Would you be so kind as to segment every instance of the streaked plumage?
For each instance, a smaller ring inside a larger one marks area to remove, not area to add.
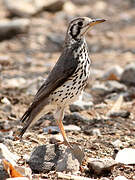
[[[93,20],[86,17],[78,18],[70,22],[67,32],[64,45],[63,51],[60,57],[44,83],[40,88],[35,96],[33,102],[28,109],[24,114],[20,120],[25,124],[20,133],[20,136],[22,136],[31,123],[39,119],[43,114],[48,112],[52,108],[50,107],[56,108],[56,112],[54,116],[62,134],[64,139],[65,143],[70,146],[63,128],[62,120],[64,115],[64,108],[76,100],[83,90],[87,82],[89,76],[90,70],[89,72],[91,62],[90,62],[88,50],[87,45],[85,41],[84,34],[88,31],[89,27],[93,25],[105,21],[103,20]]]

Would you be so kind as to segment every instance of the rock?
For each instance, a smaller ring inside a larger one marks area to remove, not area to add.
[[[6,146],[2,143],[0,143],[0,158],[1,160],[4,159],[8,160],[13,166],[17,166],[16,161],[20,158],[18,156],[10,152]]]
[[[78,126],[74,125],[70,124],[72,125],[68,124],[70,125],[64,125],[65,132],[66,131],[81,131],[81,128]]]
[[[65,147],[61,149],[62,151],[62,153],[58,160],[56,168],[56,171],[60,171],[58,172],[64,171],[75,172],[79,171],[80,164],[77,159],[73,154],[69,148],[64,149],[66,148]]]
[[[7,88],[16,88],[20,89],[24,87],[26,84],[26,80],[25,79],[21,77],[16,77],[18,78],[5,79],[3,83],[3,86]]]
[[[118,139],[116,140],[115,141],[111,143],[114,147],[114,148],[118,148],[123,147],[123,143]]]
[[[72,171],[70,172],[78,171],[79,169],[80,164],[78,160],[75,157],[69,148],[63,145],[59,146],[55,144],[47,144],[49,145],[45,145],[39,146],[35,149],[30,158],[28,162],[28,163],[30,167],[34,173],[39,173],[43,172],[44,173],[48,172],[52,170],[63,171]]]
[[[114,80],[109,80],[111,81],[107,81],[105,84],[105,86],[110,90],[108,91],[114,92],[127,91],[127,87],[125,85]]]
[[[104,172],[110,172],[113,167],[118,164],[115,160],[107,158],[98,159],[90,158],[88,160],[88,166],[89,170],[93,172],[98,175],[100,175]]]
[[[115,111],[117,112],[113,111],[107,114],[108,116],[109,117],[114,118],[118,117],[125,118],[129,118],[130,114],[130,112],[128,111]]]
[[[67,1],[67,3],[66,1],[63,8],[64,12],[66,12],[67,14],[74,15],[75,13],[76,7],[71,1]]]
[[[79,99],[72,104],[70,106],[70,111],[73,112],[78,112],[84,110],[86,110],[92,107],[93,106],[93,102],[91,102],[93,99],[91,95],[85,92],[83,92],[79,97]]]
[[[69,174],[70,173],[67,174],[59,172],[56,172],[57,178],[57,179],[70,180],[95,180],[97,179],[89,178],[85,177],[81,175],[81,176]],[[107,179],[106,178],[106,180],[107,180]],[[108,178],[108,180],[109,180],[109,179]]]
[[[87,118],[81,115],[79,114],[81,113],[75,112],[72,113],[64,116],[64,121],[72,124],[73,122],[75,124],[79,122],[88,123],[90,120]]]
[[[122,176],[118,176],[113,179],[115,180],[128,180],[126,177]]]
[[[59,126],[49,126],[45,128],[43,128],[43,132],[49,134],[47,133],[51,134],[55,134],[60,132],[59,128],[57,127]]]
[[[79,112],[84,110],[83,104],[81,104],[82,102],[79,103],[79,101],[77,101],[75,102],[69,106],[71,112]]]
[[[87,110],[91,108],[93,105],[93,103],[91,102],[86,102],[78,100],[79,101],[77,101],[70,105],[70,111],[73,112],[78,112],[83,110]]]
[[[44,5],[41,6],[43,6],[42,9],[47,11],[54,12],[62,10],[63,6],[65,2],[65,0],[50,0],[52,1],[48,0],[49,1],[44,0],[44,2],[45,2]],[[43,0],[40,0],[42,1],[43,1]]]
[[[121,76],[121,77],[120,81],[126,84],[133,85],[135,85],[135,63],[130,63],[132,64],[128,64],[125,68]]]
[[[45,79],[44,78],[39,76],[39,77],[32,80],[27,81],[25,85],[25,88],[23,84],[22,86],[26,89],[26,94],[29,95],[33,95],[34,96],[37,92],[41,85],[44,83]]]
[[[95,11],[104,11],[107,7],[107,3],[103,1],[99,1],[95,3],[94,7],[93,7]]]
[[[110,180],[110,179],[106,177],[102,177],[102,178],[99,179],[101,180]]]
[[[65,37],[61,34],[56,33],[58,34],[55,33],[50,33],[52,34],[48,34],[47,37],[49,41],[50,43],[50,40],[53,44],[57,44],[55,45],[59,47],[58,51],[59,50],[61,50],[63,46],[64,38]]]
[[[79,5],[83,5],[81,6],[88,4],[89,2],[89,0],[72,0],[73,2],[74,3]]]
[[[3,143],[4,141],[4,137],[3,133],[0,132],[0,143]],[[1,126],[0,124],[0,128],[1,130]]]
[[[43,132],[46,133],[55,134],[60,132],[59,128],[57,127],[59,126],[49,126],[45,128],[43,128]],[[78,126],[74,125],[70,124],[72,125],[64,125],[65,132],[66,131],[81,131],[81,128]]]
[[[92,95],[84,91],[83,92],[81,96],[81,100],[85,102],[93,102],[93,98]]]
[[[15,1],[9,0],[4,0],[6,8],[9,10],[12,15],[15,15],[23,17],[28,17],[36,13],[39,9],[38,7],[35,7],[35,3],[34,2],[36,1],[24,0],[13,0]]]
[[[80,165],[78,161],[71,152],[69,148],[65,148],[65,146],[61,146],[60,148],[56,145],[47,145],[45,146],[39,146],[33,153],[30,159],[29,164],[33,171],[46,172],[56,169],[58,171],[78,171],[79,169],[79,165]],[[40,157],[37,156],[41,155],[40,156]]]
[[[2,164],[0,162],[0,179],[3,180],[7,180],[8,177],[9,179],[9,174],[8,173],[4,168]]]
[[[100,137],[101,135],[100,129],[96,128],[90,129],[86,128],[85,130],[84,128],[84,133],[88,135],[96,136]]]
[[[95,84],[97,85],[93,85],[93,87],[91,89],[92,92],[97,95],[103,96],[108,94],[109,93],[110,93],[109,87],[108,89],[104,84]]]
[[[64,4],[64,0],[33,0],[35,1],[27,0],[13,0],[15,1],[9,0],[4,0],[5,4],[7,8],[10,12],[11,14],[23,17],[29,17],[40,12],[40,11],[47,10],[53,12],[54,12],[58,11],[62,9]]]
[[[127,164],[135,164],[135,149],[129,148],[125,148],[121,150],[116,154],[116,156],[115,161],[120,163]]]
[[[5,104],[1,106],[0,109],[5,112],[7,113],[11,113],[12,109],[12,106],[10,105]]]
[[[28,163],[30,167],[34,173],[39,173],[43,172],[44,173],[48,172],[52,170],[55,170],[56,165],[56,161],[57,162],[60,155],[60,153],[57,145],[41,145],[43,146],[38,146],[33,152],[28,162]]]
[[[11,105],[11,102],[5,97],[1,99],[1,102],[4,104]]]
[[[26,33],[28,29],[30,22],[30,20],[26,19],[15,19],[11,20],[1,20],[0,23],[0,40],[11,38],[13,36],[19,33]]]
[[[116,80],[116,81],[120,80],[121,75],[123,71],[123,69],[119,66],[118,65],[111,67],[109,70],[105,71],[105,72],[102,77],[101,79],[104,80]]]

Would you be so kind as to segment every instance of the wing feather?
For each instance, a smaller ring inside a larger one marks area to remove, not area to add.
[[[41,87],[39,89],[35,97],[33,102],[28,109],[24,114],[21,119],[22,122],[28,121],[30,116],[35,108],[36,108],[46,97],[47,99],[51,92],[52,92],[63,84],[75,71],[77,67],[78,63],[78,59],[76,58],[74,58],[74,51],[77,46],[75,45],[71,48],[66,48],[64,49],[62,54],[59,59],[50,73],[48,77]]]

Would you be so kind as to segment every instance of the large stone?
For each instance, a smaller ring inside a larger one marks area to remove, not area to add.
[[[69,123],[67,124],[73,124],[71,123],[77,124],[78,122],[87,123],[91,120],[83,116],[79,113],[78,112],[74,112],[69,114],[68,114],[64,116],[64,121],[67,122]]]
[[[105,72],[102,77],[101,79],[106,80],[120,80],[121,75],[123,71],[123,69],[119,66],[114,66],[112,67],[106,71]]]
[[[28,29],[30,22],[28,19],[16,19],[14,20],[1,20],[0,23],[0,40],[1,40],[5,39],[10,38],[15,35],[19,33],[26,33]]]
[[[111,81],[107,81],[105,84],[106,87],[110,89],[109,90],[112,92],[116,92],[125,91],[127,90],[127,88],[124,84],[120,83],[119,82],[114,80],[109,80]]]
[[[89,170],[94,172],[95,174],[100,175],[104,172],[110,172],[113,167],[118,164],[116,161],[110,158],[109,160],[109,158],[105,158],[99,159],[89,158],[88,161],[88,166]]]
[[[83,92],[79,97],[79,99],[72,104],[70,106],[70,111],[73,112],[78,112],[84,110],[90,109],[93,105],[93,99],[91,95],[85,92]]]
[[[69,148],[63,145],[59,146],[56,144],[50,144],[46,145],[38,146],[33,152],[28,162],[28,163],[30,167],[34,173],[39,173],[43,172],[44,173],[48,172],[52,170],[63,171],[68,171],[75,172],[79,170],[80,163],[78,159],[78,157],[81,157],[83,160],[83,158],[82,154],[78,154],[81,152],[74,148],[75,151],[70,150]]]
[[[122,163],[125,164],[135,164],[135,149],[130,148],[126,148],[121,150],[116,154],[116,159],[115,157],[116,162]]]
[[[24,17],[28,17],[38,13],[39,12],[43,10],[46,10],[54,12],[57,11],[61,10],[64,4],[64,0],[33,0],[35,1],[29,0],[13,0],[15,1],[9,0],[4,0],[5,4],[7,8],[11,13],[11,14]]]
[[[103,84],[96,84],[92,86],[91,91],[95,94],[101,96],[102,96],[106,95],[110,93],[110,89],[108,88]]]
[[[115,180],[129,180],[124,176],[118,176],[113,179]]]
[[[132,64],[128,64],[125,68],[121,76],[121,80],[120,78],[121,82],[128,84],[129,84],[133,85],[131,84],[135,85],[135,63],[130,63]]]
[[[13,166],[17,166],[16,161],[20,158],[18,156],[10,152],[6,146],[2,143],[0,143],[0,158],[1,160],[4,159],[8,160]]]

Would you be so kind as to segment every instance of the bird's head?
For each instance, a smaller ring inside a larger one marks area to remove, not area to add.
[[[93,19],[86,17],[79,17],[81,18],[77,18],[73,20],[69,23],[69,26],[67,32],[67,37],[66,37],[67,39],[75,42],[81,40],[84,36],[85,34],[90,28],[91,27],[99,23],[101,23],[105,21],[104,19]]]

